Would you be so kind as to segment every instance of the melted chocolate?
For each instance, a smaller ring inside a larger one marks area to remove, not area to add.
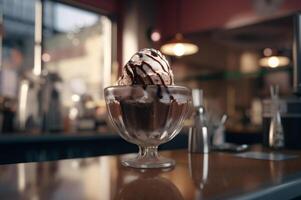
[[[178,123],[182,118],[183,114],[187,109],[187,104],[181,104],[176,101],[166,102],[157,101],[157,100],[150,102],[139,102],[129,99],[124,99],[114,104],[120,109],[114,109],[119,113],[114,114],[115,118],[119,118],[117,121],[121,118],[119,117],[122,116],[124,126],[125,126],[129,135],[133,138],[138,139],[141,135],[136,133],[141,131],[149,133],[142,136],[144,137],[148,137],[148,142],[150,142],[156,138],[155,135],[158,130],[166,129],[167,123],[169,127],[174,125]],[[169,120],[171,120],[173,124],[169,124]]]
[[[161,86],[159,85],[157,85],[157,97],[161,98],[159,99],[163,98]]]

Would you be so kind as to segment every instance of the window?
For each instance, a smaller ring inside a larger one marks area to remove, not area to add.
[[[112,38],[112,22],[107,16],[53,1],[47,0],[12,0],[2,0],[3,9],[2,16],[3,21],[2,56],[0,80],[2,132],[23,132],[30,133],[77,132],[81,130],[97,130],[98,124],[105,124],[102,116],[104,112],[103,89],[111,84]]]

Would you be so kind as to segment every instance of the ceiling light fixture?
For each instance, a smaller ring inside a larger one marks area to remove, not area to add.
[[[171,56],[175,56],[179,57],[187,55],[191,55],[197,53],[198,51],[198,46],[192,42],[186,39],[185,40],[182,34],[180,28],[181,28],[180,7],[180,0],[178,0],[177,6],[177,10],[176,15],[177,19],[176,22],[178,22],[177,27],[177,31],[179,31],[172,40],[169,41],[162,45],[160,50],[165,54]]]
[[[171,40],[166,43],[167,44],[162,45],[161,50],[163,53],[167,55],[181,57],[181,56],[195,54],[197,51],[198,53],[198,46],[189,41],[183,38],[182,34],[178,33],[177,33],[174,39]]]
[[[289,58],[285,56],[272,56],[268,57],[265,57],[260,59],[259,62],[260,66],[267,67],[275,68],[278,67],[287,66],[290,62]]]
[[[290,58],[286,56],[282,54],[284,53],[279,53],[279,50],[269,48],[265,48],[262,53],[263,53],[264,57],[260,58],[259,60],[259,64],[260,66],[274,68],[286,66],[290,64]]]

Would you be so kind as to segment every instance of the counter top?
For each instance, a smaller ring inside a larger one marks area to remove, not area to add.
[[[45,162],[0,165],[0,199],[41,199],[45,200],[72,199],[98,200],[115,199],[167,199],[185,199],[189,200],[202,199],[290,199],[301,195],[301,151],[285,151],[291,154],[299,155],[298,158],[282,161],[257,160],[237,157],[230,153],[223,153],[213,152],[207,155],[199,154],[188,154],[186,150],[160,151],[161,155],[175,159],[177,163],[173,169],[153,170],[141,170],[126,168],[120,165],[120,158],[127,155],[106,156]],[[267,151],[258,146],[252,149],[258,151]]]

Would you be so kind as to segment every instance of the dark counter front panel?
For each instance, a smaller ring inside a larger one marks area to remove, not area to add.
[[[122,154],[127,153],[138,152],[138,147],[125,141],[118,134],[104,134],[106,135],[74,136],[55,135],[41,136],[24,136],[18,135],[0,136],[0,164],[24,162],[31,162],[55,160],[61,159],[74,158],[87,157],[103,155]],[[180,134],[171,141],[165,144],[160,145],[159,149],[163,150],[170,149],[182,149],[187,147],[187,134]]]

